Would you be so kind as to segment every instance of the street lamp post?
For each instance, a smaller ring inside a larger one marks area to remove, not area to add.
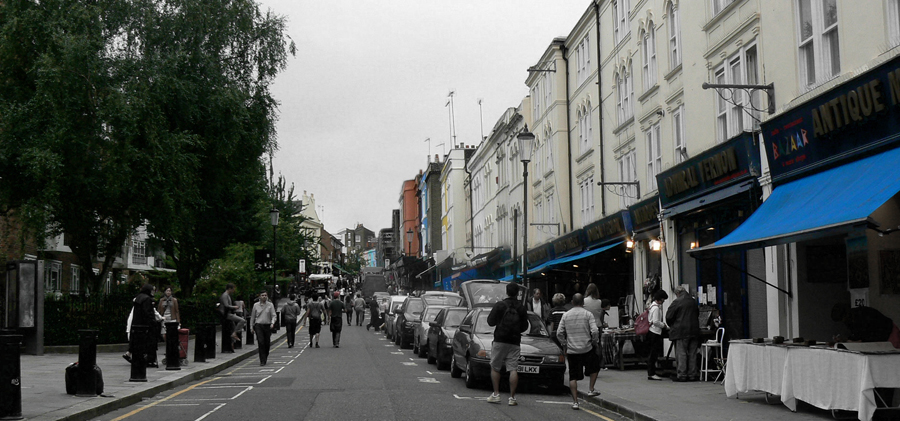
[[[276,283],[277,285],[275,264],[276,256],[276,247],[277,227],[279,219],[279,211],[274,205],[270,211],[270,221],[273,228],[273,239],[272,262],[273,281],[272,290],[272,296],[273,300],[277,300],[276,292]]]
[[[520,160],[523,164],[523,224],[524,228],[523,233],[523,252],[522,256],[523,262],[523,269],[522,274],[523,278],[523,282],[530,291],[530,283],[527,279],[528,271],[528,258],[527,260],[528,246],[527,242],[528,234],[528,187],[528,164],[530,161],[535,137],[533,133],[529,132],[526,124],[523,130],[517,136]]]
[[[416,256],[412,253],[411,244],[414,233],[410,227],[406,233],[407,240],[408,244],[407,253],[408,256],[414,257]],[[412,279],[412,275],[408,268],[407,272],[409,287],[413,291]]]

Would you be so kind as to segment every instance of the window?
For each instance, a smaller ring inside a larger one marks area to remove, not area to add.
[[[799,28],[799,40],[801,85],[809,89],[834,77],[840,73],[840,62],[837,9],[836,0],[798,0]]]
[[[648,160],[647,169],[647,183],[651,192],[657,189],[656,176],[661,170],[660,126],[658,122],[646,131],[645,136],[647,143]]]
[[[544,136],[547,140],[544,145],[545,151],[544,155],[545,157],[545,167],[544,169],[545,173],[553,170],[554,166],[552,160],[552,141],[551,143],[552,138],[551,134],[548,129]]]
[[[543,204],[542,199],[537,199],[535,202],[535,212],[532,220],[534,224],[535,223],[543,223]],[[537,243],[544,241],[539,229],[536,236]]]
[[[553,205],[555,204],[554,199],[554,194],[555,193],[551,192],[547,194],[546,201],[547,206],[546,207],[546,216],[547,216],[545,220],[550,223],[555,223],[557,220],[557,216],[555,211],[556,207]]]
[[[147,265],[146,241],[134,240],[132,243],[132,263],[136,265]]]
[[[759,93],[755,93],[751,96],[744,90],[736,90],[733,94],[725,93],[726,101],[722,96],[717,94],[716,103],[717,118],[716,129],[718,142],[723,142],[737,135],[743,131],[748,131],[758,126],[758,113],[748,106],[751,100],[756,108],[760,108],[759,99]],[[715,73],[714,77],[717,84],[758,84],[757,53],[755,44],[744,48],[737,54],[728,59]]]
[[[642,40],[643,68],[644,91],[648,90],[654,86],[657,82],[656,46],[655,35],[655,28],[652,22],[650,22],[646,31],[644,32]]]
[[[81,270],[80,266],[72,264],[71,267],[71,280],[69,289],[71,293],[79,293],[81,290],[80,284],[81,274]]]
[[[593,174],[585,179],[580,183],[581,201],[581,209],[582,225],[585,226],[594,220],[594,181]]]
[[[620,157],[617,163],[618,165],[619,178],[621,182],[632,182],[636,181],[636,170],[635,155],[634,150]],[[623,194],[621,196],[621,204],[622,208],[630,206],[636,202],[637,192],[635,186],[625,186]]]
[[[680,15],[677,7],[672,3],[670,3],[668,12],[669,20],[669,39],[670,69],[673,69],[681,64],[681,53],[680,30]]]
[[[712,2],[713,16],[717,15],[721,12],[730,4],[735,0],[711,0]]]
[[[618,0],[613,3],[613,16],[614,20],[613,24],[614,32],[614,40],[616,44],[620,43],[629,33],[628,18],[628,14],[630,10],[629,0]]]
[[[579,84],[585,81],[588,76],[590,68],[590,56],[589,37],[585,36],[576,48],[576,79]]]
[[[589,102],[586,106],[581,108],[578,115],[579,123],[579,137],[580,153],[583,154],[591,149],[592,135],[592,110]]]
[[[677,164],[684,162],[687,158],[687,153],[684,138],[683,116],[684,110],[684,106],[682,105],[677,108],[672,114],[673,124],[673,135],[675,154],[674,162]]]
[[[887,16],[889,36],[889,45],[893,47],[899,45],[900,45],[900,0],[888,0],[888,12]]]
[[[619,124],[623,124],[633,116],[633,107],[632,103],[633,93],[633,83],[631,74],[627,73],[623,70],[616,76],[617,92],[617,101]]]
[[[534,165],[534,174],[535,180],[543,174],[541,171],[542,156],[543,148],[539,138],[535,137],[535,143],[536,147],[534,149],[532,158]]]
[[[355,243],[359,243],[361,242],[361,238],[360,235],[355,235]]]
[[[549,72],[544,74],[543,80],[544,88],[543,87],[544,95],[544,108],[549,109],[551,105],[553,100],[552,95],[552,74],[554,74]]]
[[[45,272],[44,276],[45,282],[45,291],[48,292],[61,291],[61,283],[62,263],[58,261],[49,261],[49,260],[45,262]]]
[[[532,105],[533,111],[533,120],[536,121],[540,118],[540,103],[539,86],[537,83],[531,90]]]

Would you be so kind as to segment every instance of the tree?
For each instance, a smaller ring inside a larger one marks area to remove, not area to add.
[[[268,88],[295,49],[284,34],[284,19],[269,13],[263,15],[252,0],[213,2],[201,0],[89,0],[13,0],[0,3],[0,175],[0,211],[16,211],[38,238],[63,233],[84,268],[102,257],[100,274],[86,271],[87,283],[97,289],[117,254],[135,228],[145,223],[176,260],[181,287],[189,293],[207,262],[218,256],[230,242],[252,240],[258,236],[257,207],[265,193],[265,175],[260,156],[277,148],[274,130],[277,104]]]

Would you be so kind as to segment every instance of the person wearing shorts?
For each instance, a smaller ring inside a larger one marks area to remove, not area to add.
[[[519,284],[510,283],[506,286],[507,298],[499,302],[495,303],[487,318],[488,326],[496,327],[491,352],[491,377],[494,393],[486,399],[488,403],[500,403],[499,388],[502,368],[505,366],[509,374],[510,396],[508,402],[510,406],[518,405],[515,396],[518,379],[517,369],[520,350],[522,332],[528,329],[527,313],[524,306],[518,300]]]
[[[590,390],[587,396],[596,396],[601,394],[594,389],[600,366],[599,358],[595,350],[598,345],[599,337],[599,330],[595,318],[592,313],[584,308],[584,298],[582,294],[575,294],[572,300],[573,308],[564,313],[557,329],[557,337],[560,343],[563,344],[569,366],[570,389],[573,399],[572,409],[578,410],[579,406],[577,394],[577,381],[582,379],[586,376],[590,376]]]
[[[318,340],[322,325],[322,317],[325,311],[324,306],[317,296],[314,296],[312,301],[307,306],[307,310],[302,317],[301,322],[308,319],[309,323],[309,328],[310,342],[309,347],[312,348],[314,343],[316,348],[319,348]]]

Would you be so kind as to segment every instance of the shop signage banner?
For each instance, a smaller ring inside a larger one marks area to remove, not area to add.
[[[628,208],[629,213],[634,232],[639,232],[656,228],[659,229],[659,221],[658,216],[660,211],[659,204],[659,197],[655,195],[653,197],[640,202]]]
[[[784,181],[803,173],[817,169],[896,142],[900,131],[900,55],[877,67],[801,104],[761,125],[771,175],[775,182]]]
[[[720,145],[714,147],[687,161],[657,175],[660,202],[663,208],[686,201],[751,177],[758,177],[760,173],[760,161],[758,147],[754,145],[752,133],[745,132]]]
[[[607,217],[591,224],[584,228],[586,242],[588,247],[608,243],[614,240],[620,240],[633,230],[630,222],[630,218],[627,211],[621,211]]]
[[[527,258],[528,256],[528,265],[531,266],[547,261],[551,258],[551,243],[548,243],[528,251]]]
[[[584,230],[580,229],[569,233],[557,239],[552,242],[554,254],[555,258],[564,257],[582,251],[585,242],[584,237]]]

